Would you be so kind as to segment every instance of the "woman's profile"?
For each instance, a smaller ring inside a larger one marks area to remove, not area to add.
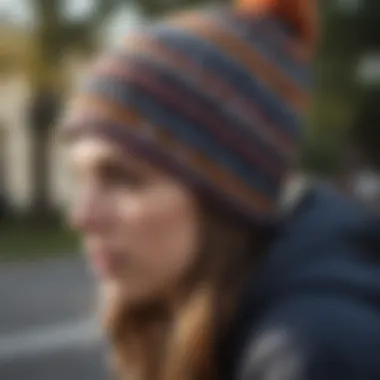
[[[380,368],[377,357],[380,351],[379,270],[371,265],[371,255],[380,247],[372,219],[326,186],[303,190],[284,210],[280,206],[284,186],[298,154],[303,112],[308,103],[311,83],[311,55],[316,37],[314,1],[299,0],[269,1],[243,3],[240,9],[214,9],[177,14],[143,28],[128,38],[119,50],[105,55],[94,66],[84,87],[74,98],[64,122],[64,130],[68,139],[68,155],[77,183],[70,221],[81,234],[87,255],[97,274],[103,299],[102,310],[111,348],[112,364],[120,379],[143,380],[334,380],[339,379],[372,380],[380,378]]]

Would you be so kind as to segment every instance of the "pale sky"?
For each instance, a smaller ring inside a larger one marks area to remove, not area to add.
[[[108,38],[113,42],[115,42],[132,29],[136,27],[139,23],[140,18],[137,11],[131,7],[130,8],[118,10],[110,21],[107,30]],[[22,25],[31,25],[33,22],[33,0],[0,0],[0,14],[4,14],[13,22],[19,23]],[[66,0],[66,13],[74,18],[83,16],[90,10],[94,3],[94,0]]]
[[[33,0],[0,0],[0,11],[11,17],[12,21],[23,23],[33,21]],[[84,14],[90,10],[94,2],[93,0],[66,0],[66,12],[72,17],[79,17]]]
[[[0,0],[0,14],[8,17],[14,22],[19,22],[23,24],[31,22],[33,18],[33,14],[30,5],[31,1],[25,0]]]

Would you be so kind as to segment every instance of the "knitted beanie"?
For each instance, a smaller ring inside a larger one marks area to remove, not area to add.
[[[74,100],[67,120],[68,128],[77,135],[96,134],[120,144],[131,152],[174,175],[196,191],[204,194],[216,201],[223,207],[251,221],[265,225],[276,220],[278,199],[283,180],[298,152],[303,111],[308,103],[311,82],[309,62],[306,46],[295,29],[274,12],[266,12],[247,16],[247,12],[239,12],[223,8],[185,12],[144,27],[135,34],[129,36],[121,48],[101,58],[94,66],[84,87]]]

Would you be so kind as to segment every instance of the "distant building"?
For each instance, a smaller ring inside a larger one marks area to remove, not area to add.
[[[30,34],[27,29],[23,29],[17,26],[1,24],[0,29],[1,40],[0,48],[0,149],[4,149],[0,157],[0,200],[5,197],[7,202],[16,210],[23,211],[27,210],[30,201],[33,181],[31,174],[31,156],[33,152],[32,140],[30,134],[26,112],[32,90],[24,69],[28,62],[24,62],[30,54],[29,48],[33,45]],[[67,199],[70,187],[69,180],[62,157],[62,148],[57,140],[52,136],[50,159],[50,194],[53,205],[61,208]],[[143,21],[133,9],[126,11],[122,10],[112,17],[106,28],[107,33],[102,37],[102,43],[107,46],[117,44],[127,32]],[[65,66],[70,82],[69,87],[74,87],[82,80],[87,64],[85,57],[78,55],[72,55],[65,58]]]

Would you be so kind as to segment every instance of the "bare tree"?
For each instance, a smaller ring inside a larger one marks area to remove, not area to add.
[[[34,0],[35,12],[37,21],[34,33],[34,44],[33,55],[29,69],[29,78],[32,85],[33,95],[29,110],[30,118],[30,127],[32,131],[34,152],[33,157],[33,170],[34,186],[33,190],[31,215],[39,220],[44,220],[52,214],[49,198],[49,177],[48,173],[49,155],[49,144],[55,119],[61,106],[61,96],[64,91],[65,81],[64,69],[62,60],[70,49],[95,49],[97,41],[95,37],[98,29],[110,13],[121,2],[117,0],[97,0],[93,11],[84,19],[73,21],[64,16],[64,0]]]

